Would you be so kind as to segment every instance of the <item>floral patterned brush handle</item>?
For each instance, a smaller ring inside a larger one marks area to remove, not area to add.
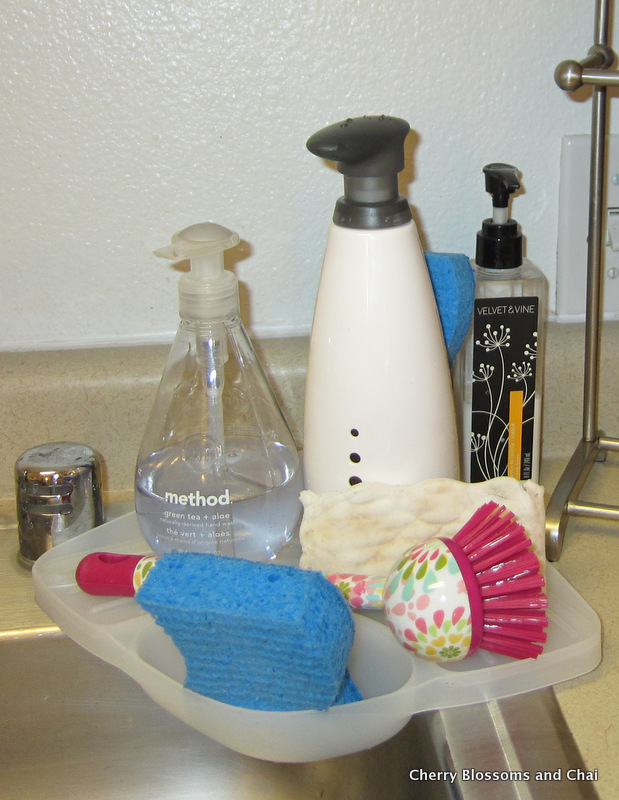
[[[386,578],[350,573],[334,573],[326,576],[329,581],[335,585],[344,596],[349,607],[354,610],[361,610],[384,609],[383,595],[386,582]]]

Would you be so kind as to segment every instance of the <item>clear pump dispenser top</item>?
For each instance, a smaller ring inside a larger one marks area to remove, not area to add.
[[[179,283],[179,312],[181,317],[188,320],[203,321],[212,321],[221,320],[239,313],[238,281],[233,273],[224,269],[224,251],[239,244],[239,237],[237,233],[215,223],[208,222],[193,225],[173,235],[171,245],[156,250],[154,255],[175,261],[190,259],[190,271],[183,275]]]
[[[218,553],[258,560],[272,560],[295,532],[301,513],[299,494],[302,487],[298,453],[290,431],[240,319],[237,276],[224,268],[224,251],[240,242],[237,233],[210,222],[191,226],[172,236],[172,243],[154,253],[170,260],[189,259],[190,267],[179,282],[180,325],[165,368],[141,446],[136,469],[136,511],[143,534],[157,554],[175,550]]]

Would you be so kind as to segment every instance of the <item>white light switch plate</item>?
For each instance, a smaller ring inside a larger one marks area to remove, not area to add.
[[[559,192],[559,215],[557,277],[557,313],[559,320],[566,321],[584,320],[586,304],[586,283],[589,194],[590,152],[591,137],[587,135],[563,136],[561,152],[561,172]],[[604,319],[619,319],[619,249],[612,250],[611,239],[619,248],[619,230],[616,236],[609,236],[609,209],[611,226],[617,223],[619,207],[619,135],[609,135],[607,141],[607,166],[606,173],[602,276]]]

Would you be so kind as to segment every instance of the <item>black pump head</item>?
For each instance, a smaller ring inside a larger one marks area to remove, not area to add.
[[[410,130],[408,122],[398,118],[381,115],[351,118],[332,125],[317,132],[308,139],[307,147],[314,155],[337,162],[338,170],[344,175],[364,177],[379,177],[399,173],[404,167],[404,142]]]
[[[392,227],[409,222],[412,218],[407,200],[398,194],[397,175],[405,166],[404,143],[410,129],[407,121],[394,117],[381,115],[346,119],[321,130],[311,136],[307,142],[307,147],[314,155],[336,162],[338,170],[344,175],[344,196],[337,201],[333,219],[339,226],[365,229]]]
[[[513,219],[509,219],[507,210],[510,195],[520,187],[517,168],[504,163],[492,163],[484,167],[486,191],[493,196],[493,217],[483,220],[481,230],[477,233],[476,254],[476,263],[485,268],[497,270],[504,269],[511,269],[521,266],[523,262],[522,249],[522,234],[518,229],[518,223]]]
[[[507,208],[510,195],[518,189],[520,185],[518,178],[518,170],[514,167],[508,164],[500,163],[494,163],[484,166],[483,170],[485,177],[486,191],[492,195],[493,199],[493,206],[497,208]]]

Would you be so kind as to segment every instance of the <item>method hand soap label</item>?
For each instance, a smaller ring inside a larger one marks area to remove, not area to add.
[[[478,482],[501,476],[508,476],[523,480],[531,478],[536,419],[534,414],[535,402],[539,307],[538,297],[506,297],[493,299],[476,299],[474,308],[470,481]]]

